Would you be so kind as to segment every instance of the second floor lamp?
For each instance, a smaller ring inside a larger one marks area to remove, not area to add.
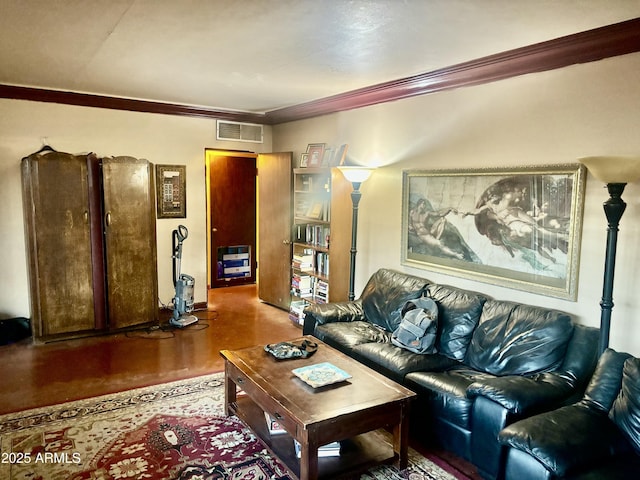
[[[608,225],[606,247],[602,298],[600,303],[601,309],[601,321],[600,330],[599,353],[602,354],[609,344],[611,313],[613,306],[613,287],[619,222],[626,208],[626,204],[621,197],[627,183],[636,182],[640,177],[640,158],[609,156],[594,156],[580,159],[594,177],[606,184],[610,198],[604,202],[603,206]]]

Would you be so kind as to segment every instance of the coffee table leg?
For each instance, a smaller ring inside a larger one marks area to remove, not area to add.
[[[402,404],[400,408],[400,422],[394,426],[393,434],[394,436],[394,452],[398,455],[398,459],[395,465],[401,470],[408,468],[408,450],[409,428],[409,408],[408,404]]]
[[[227,363],[225,361],[225,408],[227,416],[233,415],[234,412],[232,410],[231,405],[235,403],[237,399],[237,390],[236,385],[231,378]]]
[[[318,444],[314,439],[307,437],[301,441],[300,476],[300,480],[315,480],[318,476]]]

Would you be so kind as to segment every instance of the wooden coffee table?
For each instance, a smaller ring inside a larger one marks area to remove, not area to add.
[[[365,471],[377,464],[395,462],[400,469],[406,468],[408,461],[408,424],[410,403],[416,394],[409,390],[314,338],[307,336],[293,341],[300,341],[305,338],[319,344],[317,352],[309,359],[276,360],[260,346],[233,351],[225,350],[220,352],[225,361],[225,400],[227,414],[238,416],[261,438],[273,454],[283,462],[293,475],[301,479],[333,478]],[[292,373],[293,369],[326,361],[353,376],[346,381],[314,389]],[[341,456],[318,458],[318,447],[334,441],[342,441]],[[266,425],[265,412],[278,420],[287,433],[282,435],[270,435]],[[393,445],[386,442],[378,429],[390,427],[393,434]],[[301,456],[297,458],[294,450],[293,438],[301,444]]]

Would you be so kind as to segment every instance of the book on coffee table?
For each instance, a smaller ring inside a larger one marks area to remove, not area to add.
[[[270,434],[273,435],[283,434],[287,432],[278,421],[269,414],[270,413],[265,412],[264,414],[268,429]]]
[[[340,442],[336,441],[319,447],[318,450],[318,457],[330,457],[339,456],[341,447]],[[297,458],[301,458],[301,446],[298,441],[294,440],[294,445],[295,451]]]

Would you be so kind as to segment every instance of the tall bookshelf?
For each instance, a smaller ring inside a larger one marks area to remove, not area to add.
[[[308,304],[329,302],[346,301],[348,297],[352,210],[351,194],[352,186],[337,168],[298,168],[294,170],[293,199],[293,241],[291,275],[291,294],[290,319],[297,324],[301,324],[303,320],[302,311]]]

